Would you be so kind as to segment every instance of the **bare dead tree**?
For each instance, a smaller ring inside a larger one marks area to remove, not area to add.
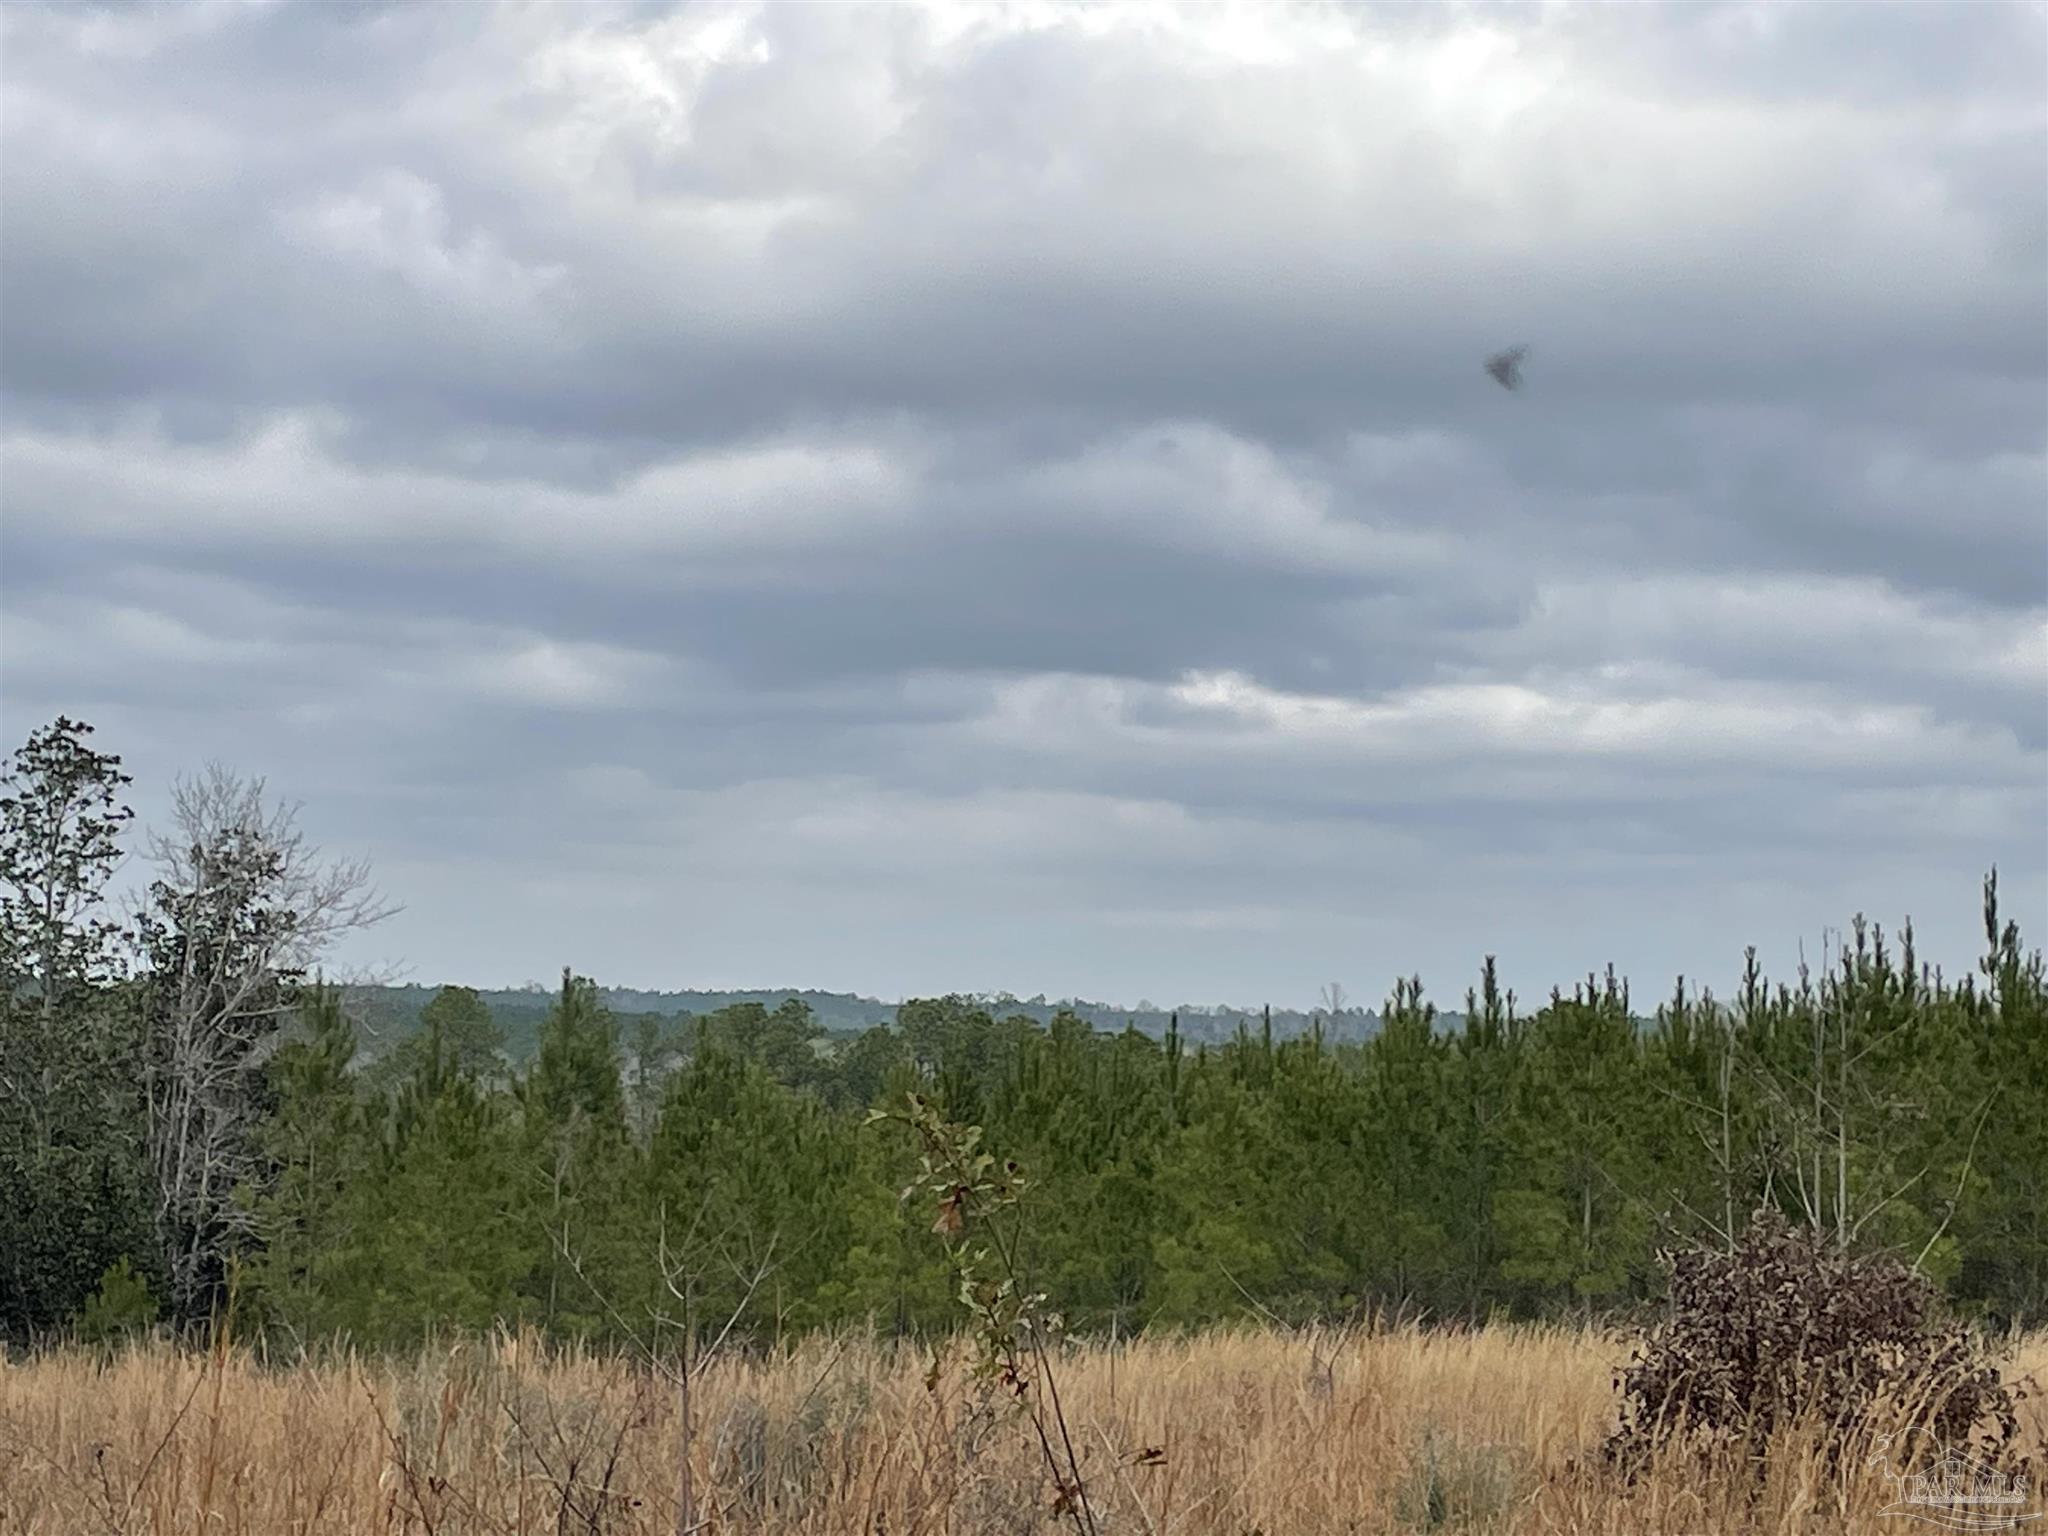
[[[1348,1006],[1349,996],[1343,985],[1337,982],[1329,982],[1322,985],[1317,1006],[1325,1018],[1333,1027],[1340,1023]]]
[[[324,863],[297,826],[297,807],[267,803],[261,779],[245,780],[214,764],[200,776],[174,784],[172,829],[149,838],[149,856],[157,871],[137,916],[136,933],[150,982],[144,1067],[148,1150],[157,1232],[173,1307],[189,1321],[205,1314],[232,1254],[248,1237],[255,1215],[241,1193],[262,1171],[251,1134],[262,1111],[262,1073],[296,1004],[299,985],[339,938],[390,916],[361,862]]]
[[[699,1517],[699,1499],[692,1461],[696,1424],[692,1389],[697,1378],[727,1348],[763,1284],[784,1262],[776,1254],[780,1235],[772,1233],[762,1251],[740,1258],[722,1237],[706,1234],[707,1198],[678,1240],[671,1241],[666,1203],[658,1211],[655,1258],[661,1286],[678,1306],[675,1312],[659,1301],[645,1307],[650,1328],[637,1327],[588,1273],[579,1253],[569,1244],[567,1226],[548,1229],[553,1246],[654,1373],[667,1378],[674,1391],[680,1433],[676,1465],[675,1536],[692,1536],[707,1523]],[[704,1272],[712,1257],[731,1272],[739,1297],[721,1324],[708,1324],[700,1309]],[[659,1342],[664,1333],[678,1342],[674,1350],[664,1350]]]

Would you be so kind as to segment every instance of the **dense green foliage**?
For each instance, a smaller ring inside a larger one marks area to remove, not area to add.
[[[870,1318],[887,1329],[948,1323],[954,1290],[926,1208],[898,1198],[918,1167],[913,1139],[867,1115],[914,1092],[1033,1174],[1018,1211],[1030,1281],[1079,1329],[1185,1325],[1257,1313],[1297,1319],[1375,1303],[1463,1315],[1622,1306],[1655,1294],[1658,1247],[1682,1236],[1720,1243],[1755,1206],[1771,1204],[1845,1248],[1883,1248],[1918,1263],[1959,1303],[2003,1319],[2048,1320],[2048,980],[1997,908],[1995,877],[1986,884],[1987,951],[1977,974],[1951,982],[1860,921],[1824,972],[1773,986],[1751,964],[1736,997],[1722,1002],[1681,987],[1647,1018],[1610,973],[1525,1010],[1498,985],[1491,963],[1448,1025],[1412,979],[1397,984],[1368,1040],[1282,1039],[1246,1026],[1220,1044],[1007,1015],[961,998],[917,1000],[862,1034],[830,1037],[803,1000],[736,1003],[674,1025],[642,1017],[624,1031],[591,982],[565,972],[524,1065],[508,1066],[494,1012],[475,992],[447,987],[423,1010],[421,1030],[368,1069],[343,993],[306,984],[264,1064],[255,1166],[235,1197],[253,1215],[231,1256],[244,1310],[289,1333],[402,1345],[433,1330],[524,1319],[563,1335],[614,1340],[734,1315],[763,1335]],[[9,1191],[0,1328],[18,1337],[87,1314],[100,1329],[160,1280],[137,1151],[119,1113],[146,975],[126,983],[80,959],[54,995],[33,966],[10,957],[0,1148]],[[98,1104],[55,1123],[44,1082]],[[73,1072],[43,1062],[82,1051]]]
[[[0,798],[0,1332],[19,1333],[63,1323],[122,1254],[148,1246],[150,1225],[141,1191],[141,1146],[128,1135],[139,1112],[138,1011],[133,990],[121,985],[119,926],[109,918],[103,892],[120,856],[119,835],[131,814],[118,798],[129,781],[117,757],[92,748],[90,726],[61,717],[13,753]]]

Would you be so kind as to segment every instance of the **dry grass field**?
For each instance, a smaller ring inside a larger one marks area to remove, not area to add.
[[[1878,1514],[1897,1492],[1861,1444],[1831,1473],[1820,1437],[1792,1435],[1774,1447],[1761,1476],[1673,1460],[1626,1488],[1591,1468],[1615,1410],[1609,1375],[1628,1347],[1619,1336],[1547,1328],[1433,1334],[1397,1329],[1338,1339],[1247,1333],[1076,1348],[1059,1365],[1059,1386],[1101,1536],[1331,1536],[1392,1531],[1802,1533],[1936,1529]],[[281,1368],[236,1352],[185,1356],[157,1346],[104,1361],[79,1351],[0,1366],[0,1533],[272,1536],[294,1533],[673,1533],[680,1417],[669,1385],[620,1361],[542,1355],[532,1343],[500,1338],[429,1351],[407,1362],[345,1359]],[[779,1536],[907,1536],[1061,1530],[1029,1421],[1004,1411],[951,1360],[928,1388],[929,1357],[855,1338],[814,1340],[774,1360],[723,1359],[706,1369],[694,1391],[694,1480],[701,1530]],[[2022,1347],[2016,1369],[2048,1384],[2048,1337]],[[2029,1443],[2048,1448],[2048,1407],[2039,1396],[2025,1404]]]

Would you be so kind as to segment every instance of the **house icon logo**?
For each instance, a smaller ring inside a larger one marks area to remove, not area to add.
[[[1883,1516],[1922,1521],[1950,1530],[1972,1532],[2014,1531],[2043,1518],[2044,1510],[2032,1499],[2025,1474],[2003,1473],[1964,1454],[1950,1452],[1926,1470],[1904,1473],[1895,1470],[1885,1474],[1896,1486],[1897,1498],[1880,1512]]]

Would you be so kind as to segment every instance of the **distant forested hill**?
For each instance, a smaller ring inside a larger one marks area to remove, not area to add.
[[[751,1002],[773,1010],[791,998],[801,1001],[830,1036],[848,1038],[896,1020],[898,1004],[852,994],[805,989],[698,990],[658,991],[600,987],[600,997],[618,1020],[623,1038],[631,1039],[638,1019],[649,1016],[669,1030],[698,1016]],[[1163,1037],[1174,1018],[1183,1038],[1193,1043],[1226,1041],[1241,1030],[1260,1035],[1266,1024],[1265,1010],[1214,1005],[1163,1007],[1143,1000],[1136,1008],[1078,999],[1021,998],[1000,993],[975,995],[973,1000],[997,1017],[1023,1016],[1045,1026],[1064,1008],[1105,1032],[1129,1027],[1155,1038]],[[352,1012],[363,1029],[367,1052],[378,1056],[417,1030],[420,1013],[439,987],[411,985],[351,988]],[[504,1035],[505,1053],[516,1063],[532,1059],[541,1026],[557,994],[532,983],[525,988],[478,991]],[[1358,1042],[1378,1032],[1378,1015],[1365,1009],[1347,1008],[1335,1013],[1271,1009],[1271,1028],[1276,1041],[1306,1036],[1320,1021],[1326,1040]],[[1458,1015],[1442,1015],[1440,1027],[1455,1027]]]

